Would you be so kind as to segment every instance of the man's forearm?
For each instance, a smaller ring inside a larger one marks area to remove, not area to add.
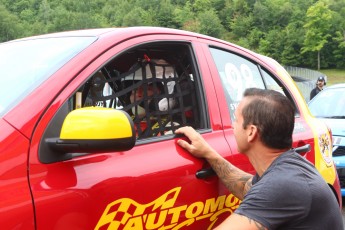
[[[215,158],[209,159],[207,159],[209,163],[218,176],[224,184],[228,189],[231,192],[238,198],[242,200],[244,196],[252,186],[252,181],[253,175],[249,174],[234,166],[229,162],[225,159],[220,156]]]

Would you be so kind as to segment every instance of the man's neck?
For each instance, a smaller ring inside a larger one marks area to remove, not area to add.
[[[256,171],[257,174],[261,177],[264,173],[270,166],[274,160],[286,151],[286,150],[277,149],[273,149],[262,146],[262,147],[256,149],[247,154],[249,160],[253,166]]]

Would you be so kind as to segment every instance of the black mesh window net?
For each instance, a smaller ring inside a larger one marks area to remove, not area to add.
[[[83,106],[98,106],[114,108],[123,110],[130,114],[134,122],[136,131],[137,138],[140,139],[164,135],[173,134],[176,129],[182,126],[189,125],[198,129],[199,120],[196,96],[195,91],[195,83],[192,75],[182,68],[175,65],[171,64],[164,59],[151,59],[146,56],[140,59],[131,66],[128,71],[121,73],[116,70],[104,67],[91,78],[85,85],[83,91]],[[181,70],[178,73],[177,69]]]

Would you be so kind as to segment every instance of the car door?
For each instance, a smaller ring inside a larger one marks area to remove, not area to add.
[[[187,104],[181,99],[178,103],[184,114],[193,114],[192,119],[182,118],[176,126],[194,125],[217,151],[229,154],[230,150],[223,133],[215,90],[208,68],[196,39],[192,37],[165,35],[148,35],[119,41],[110,37],[118,44],[105,51],[102,55],[95,57],[92,62],[82,67],[77,67],[82,70],[75,76],[70,76],[70,83],[62,87],[38,123],[31,141],[29,161],[30,176],[30,184],[35,207],[37,229],[188,229],[207,229],[225,218],[240,201],[221,189],[216,176],[207,177],[201,173],[201,180],[195,174],[205,167],[205,161],[193,157],[176,145],[176,138],[173,134],[152,136],[138,139],[135,147],[128,151],[75,154],[67,157],[63,157],[46,146],[46,139],[58,136],[64,119],[68,112],[86,105],[102,106],[131,111],[128,96],[134,86],[127,87],[123,79],[136,73],[131,68],[139,58],[147,60],[157,58],[162,58],[177,65],[182,64],[178,71],[179,76],[185,75],[194,88],[187,93],[193,104]],[[178,88],[175,82],[175,89],[182,98],[184,91]],[[171,98],[172,93],[165,98]]]
[[[271,60],[262,56],[263,61],[259,59],[249,51],[242,49],[233,46],[208,42],[203,47],[205,51],[206,57],[210,63],[211,72],[214,77],[215,87],[218,88],[217,93],[220,103],[225,105],[221,111],[223,123],[225,127],[225,135],[228,142],[231,147],[233,155],[230,160],[232,162],[242,169],[251,173],[256,173],[245,156],[239,153],[233,133],[232,122],[234,118],[234,113],[237,106],[242,97],[244,90],[251,87],[271,89],[277,90],[288,97],[292,101],[296,108],[295,123],[295,127],[293,135],[293,147],[299,147],[300,152],[312,162],[314,162],[313,146],[314,140],[313,134],[309,126],[300,112],[300,104],[296,98],[292,93],[291,87],[286,84],[278,73],[278,71],[270,66]]]

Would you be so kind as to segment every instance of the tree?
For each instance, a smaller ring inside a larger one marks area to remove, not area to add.
[[[202,33],[226,40],[263,54],[273,57],[282,64],[296,65],[311,68],[345,68],[345,0],[212,0],[86,0],[82,1],[74,0],[0,0],[0,41],[5,41],[21,37],[52,32],[76,29],[103,27],[138,26],[160,26],[180,29]]]
[[[330,49],[331,53],[331,57],[335,58],[332,60],[333,68],[341,68],[345,69],[345,61],[344,63],[345,57],[345,20],[344,22],[345,14],[345,2],[342,0],[334,0],[332,5],[330,7],[333,11],[334,12],[332,20],[332,32],[333,30],[332,39],[332,43],[333,45]]]
[[[237,14],[239,15],[234,15],[234,16],[230,22],[230,26],[233,37],[239,39],[247,36],[253,28],[253,17],[250,13],[250,15],[245,15]]]
[[[172,5],[169,0],[164,0],[166,1],[160,1],[158,5],[157,3],[157,6],[153,8],[153,12],[154,18],[157,23],[157,25],[164,27],[174,28],[178,28],[179,23],[177,21],[175,18],[174,12],[175,10],[175,6]]]
[[[12,14],[2,5],[0,5],[0,42],[2,42],[14,39],[20,37],[20,32],[22,29],[20,22],[17,16],[16,16]]]
[[[194,21],[195,17],[195,15],[192,11],[191,9],[192,9],[191,3],[188,1],[182,6],[176,7],[174,11],[174,14],[175,20],[180,26],[180,28],[187,30],[194,31],[196,30],[190,30],[188,27],[189,24]]]
[[[127,15],[135,6],[130,1],[116,0],[107,0],[103,6],[100,11],[102,11],[100,13],[106,17],[109,26],[115,27],[123,25],[123,21],[126,14]]]
[[[297,66],[301,67],[306,64],[303,62],[303,57],[300,53],[303,43],[304,30],[303,27],[300,22],[291,22],[288,26],[287,25],[283,31],[282,30],[283,36],[283,40],[281,41],[283,45],[282,48],[283,50],[280,57],[280,62],[285,65],[296,66]]]
[[[306,29],[306,33],[304,41],[304,45],[302,48],[302,54],[309,51],[312,52],[317,52],[317,69],[320,70],[320,51],[328,41],[329,36],[330,38],[329,30],[331,23],[332,15],[331,11],[326,3],[322,1],[318,1],[307,10],[306,17],[307,21],[304,27]]]
[[[136,6],[123,17],[123,21],[122,26],[128,26],[143,25],[144,21],[143,19],[143,15],[145,15],[145,11],[140,7]]]
[[[336,60],[340,60],[338,61],[336,61],[336,67],[339,68],[345,68],[345,61],[344,63],[345,57],[345,31],[338,31],[337,30],[336,35],[333,39],[336,43],[334,44],[337,44],[337,48],[333,50],[333,54],[336,59]]]
[[[279,30],[275,30],[273,29],[267,33],[265,37],[265,39],[261,39],[260,42],[260,48],[259,46],[258,52],[265,54],[267,56],[271,57],[276,60],[280,59],[281,58],[281,54],[283,51],[283,46],[280,44],[284,44],[284,34]]]
[[[195,13],[205,12],[203,11],[208,10],[212,8],[212,4],[210,0],[191,0],[192,4],[192,8]]]
[[[295,5],[292,4],[291,1],[281,0],[268,0],[264,1],[256,1],[254,5],[253,12],[253,18],[256,23],[255,25],[259,27],[262,31],[266,31],[266,32],[270,31],[275,28],[283,28],[287,26],[294,11],[298,6],[297,4]]]
[[[200,23],[200,27],[198,32],[211,36],[215,37],[220,38],[224,29],[222,25],[220,20],[217,15],[212,8],[211,10],[209,10],[199,13],[197,18]]]
[[[40,3],[39,13],[40,21],[44,24],[46,25],[50,23],[51,19],[50,16],[51,18],[51,11],[52,11],[48,2],[46,1],[48,0],[43,0],[41,4]]]

